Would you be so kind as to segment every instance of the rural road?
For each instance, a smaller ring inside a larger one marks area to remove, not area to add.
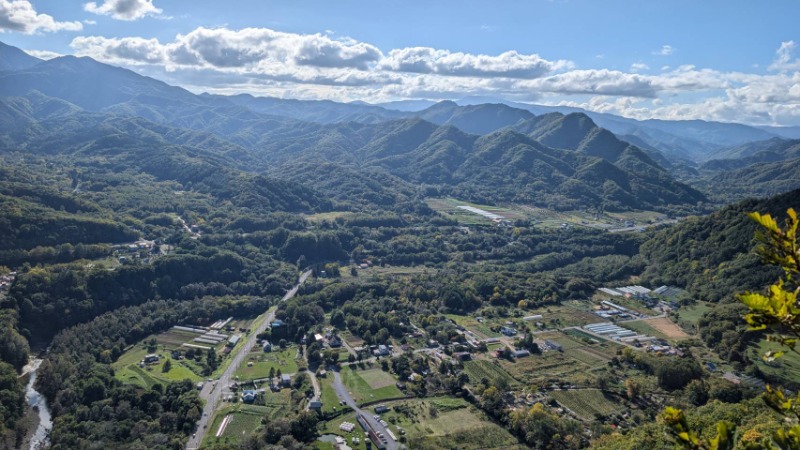
[[[321,389],[318,381],[315,374],[310,370],[306,372],[312,385],[314,392],[313,398],[307,403],[305,408],[307,412],[310,408],[310,401],[321,400]]]
[[[344,401],[349,406],[358,414],[362,414],[367,421],[376,431],[381,432],[387,439],[386,450],[399,450],[399,446],[397,442],[391,438],[387,432],[387,428],[382,425],[375,419],[370,411],[360,409],[357,404],[353,399],[346,387],[343,383],[338,369],[330,371],[334,374],[334,381],[332,385],[336,394],[339,399]]]
[[[275,310],[269,312],[266,318],[257,329],[252,330],[247,340],[231,362],[223,374],[215,381],[207,383],[200,395],[205,401],[205,405],[203,410],[203,414],[197,424],[196,433],[192,435],[187,442],[186,449],[191,450],[198,449],[205,435],[209,430],[214,412],[221,398],[224,388],[231,384],[235,372],[242,363],[249,353],[251,348],[256,344],[257,339],[257,335],[265,331],[274,318]],[[300,286],[310,275],[310,270],[303,273],[300,277],[297,284],[289,291],[285,295],[281,300],[281,302],[285,301],[293,297],[297,292]]]

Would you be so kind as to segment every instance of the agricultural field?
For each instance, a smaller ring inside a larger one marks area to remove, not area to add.
[[[626,408],[622,403],[606,396],[602,391],[595,389],[584,389],[582,390],[558,390],[550,391],[548,394],[560,404],[573,412],[584,420],[594,420],[598,415],[605,416],[620,413]]]
[[[281,350],[270,352],[264,352],[260,346],[256,346],[255,348],[250,350],[248,356],[236,372],[235,376],[241,381],[268,378],[270,369],[280,370],[282,374],[294,374],[298,372],[300,363],[304,365],[302,358],[298,358],[298,349],[294,346]]]
[[[663,339],[675,341],[691,337],[668,318],[656,318],[632,322],[626,322],[621,325],[634,331]],[[641,327],[641,331],[637,327]]]
[[[356,402],[361,405],[387,399],[403,397],[405,395],[395,386],[396,380],[391,375],[383,371],[379,368],[372,368],[364,370],[358,370],[354,364],[350,366],[344,366],[341,370],[342,380]]]
[[[209,426],[209,431],[203,443],[204,447],[214,443],[237,443],[261,426],[263,418],[273,412],[274,408],[261,406],[239,404],[224,407],[217,412],[213,420]],[[219,437],[216,436],[220,429],[221,423],[230,415],[230,419],[225,427],[222,429]]]
[[[601,322],[604,320],[593,313],[589,308],[589,304],[584,301],[573,300],[564,302],[560,305],[555,305],[543,308],[525,311],[525,316],[534,315],[541,315],[544,317],[537,322],[542,322],[547,328],[582,326],[588,324]]]
[[[431,270],[422,265],[412,267],[408,266],[388,266],[371,266],[366,269],[357,268],[357,275],[353,276],[350,272],[351,266],[340,267],[341,281],[357,282],[355,281],[369,281],[376,277],[383,277],[387,276],[398,277],[408,277],[420,274]]]
[[[482,339],[496,337],[500,337],[502,334],[492,331],[490,328],[491,321],[485,320],[479,322],[475,317],[451,314],[446,315],[446,317],[452,320],[457,324],[474,333],[478,339]]]
[[[492,220],[472,212],[458,208],[458,206],[470,206],[495,214],[499,215],[509,220],[513,220],[525,218],[526,214],[514,207],[502,207],[476,204],[451,198],[446,198],[440,199],[434,198],[430,198],[425,201],[431,208],[449,219],[457,221],[464,225],[494,225]]]
[[[674,313],[677,315],[677,322],[683,329],[692,334],[697,334],[697,325],[701,317],[708,311],[712,309],[712,305],[708,303],[699,301],[689,306],[681,307]]]
[[[510,373],[500,366],[491,361],[485,360],[473,360],[471,361],[466,361],[463,363],[465,371],[469,377],[471,384],[475,384],[486,378],[491,381],[499,379],[505,380],[508,385],[512,387],[519,386],[518,382]]]
[[[425,450],[447,448],[472,449],[493,449],[497,448],[510,449],[518,448],[516,439],[501,427],[491,422],[478,410],[462,399],[450,398],[433,398],[429,399],[393,402],[387,405],[391,407],[391,411],[382,415],[383,419],[390,423],[390,427],[395,434],[400,427],[406,434],[408,448]]]

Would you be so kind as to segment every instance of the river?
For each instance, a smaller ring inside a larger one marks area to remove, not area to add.
[[[44,448],[48,442],[48,434],[52,427],[52,418],[45,399],[34,387],[37,376],[37,371],[42,361],[41,359],[35,359],[30,364],[30,368],[29,372],[30,376],[25,393],[26,401],[29,407],[33,408],[38,414],[38,425],[33,435],[30,439],[30,450],[36,450],[40,448]]]

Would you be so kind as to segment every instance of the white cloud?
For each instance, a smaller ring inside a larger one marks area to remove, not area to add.
[[[797,46],[794,41],[784,41],[780,46],[776,52],[776,58],[769,67],[769,70],[776,71],[783,71],[800,70],[800,58],[792,60],[793,54]]]
[[[800,72],[791,70],[798,61],[792,54],[794,43],[783,43],[778,50],[772,74],[726,72],[689,65],[662,68],[651,72],[648,66],[640,62],[633,64],[629,71],[602,69],[575,69],[570,61],[551,61],[534,54],[522,54],[512,51],[494,55],[470,54],[426,47],[391,49],[386,53],[370,43],[323,34],[294,34],[259,27],[234,30],[226,28],[198,28],[167,42],[137,37],[115,38],[84,36],[73,39],[71,46],[77,55],[90,56],[101,61],[127,66],[194,90],[227,93],[245,92],[282,97],[379,101],[407,98],[449,99],[473,95],[501,97],[509,100],[567,104],[636,118],[693,119],[736,121],[757,124],[800,125]]]
[[[381,62],[381,68],[391,71],[452,76],[481,77],[500,77],[526,79],[532,79],[539,78],[553,71],[572,67],[572,63],[563,60],[557,61],[548,61],[535,54],[521,54],[515,51],[508,51],[496,56],[470,54],[426,47],[412,47],[392,50],[387,57]]]
[[[97,23],[97,22],[93,20],[86,19],[82,21],[84,24],[91,25],[96,25]]]
[[[653,52],[651,53],[654,55],[663,56],[667,56],[672,55],[675,51],[676,49],[670,45],[663,45],[660,49]]]
[[[656,96],[658,90],[650,77],[604,69],[596,70],[575,70],[541,79],[524,83],[520,85],[537,91],[566,94],[585,94],[652,98]]]
[[[149,15],[157,16],[163,12],[162,9],[158,8],[153,4],[153,0],[105,0],[101,5],[91,2],[84,4],[84,10],[88,12],[100,15],[109,15],[117,20],[132,21],[137,20]]]
[[[68,31],[77,31],[82,29],[82,24],[76,21],[68,22],[61,22],[57,21],[50,15],[37,13],[30,1],[26,0],[0,0],[0,32],[13,31],[20,32],[26,34],[33,34],[41,32],[54,32],[63,30]]]
[[[59,53],[45,50],[25,50],[26,53],[37,58],[45,60],[53,59],[54,58],[64,56],[64,55]]]

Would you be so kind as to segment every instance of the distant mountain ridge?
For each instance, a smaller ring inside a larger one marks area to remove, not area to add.
[[[342,166],[342,173],[370,172],[371,176],[349,186],[372,190],[369,198],[389,199],[372,181],[378,173],[398,177],[394,185],[407,191],[405,182],[490,201],[516,201],[575,207],[608,204],[615,208],[664,208],[706,201],[703,194],[675,180],[675,175],[709,189],[707,170],[697,171],[698,164],[730,147],[722,144],[750,145],[750,138],[774,138],[770,131],[744,125],[697,121],[640,121],[567,107],[553,107],[507,102],[460,104],[456,102],[401,102],[396,110],[359,102],[304,101],[239,95],[235,96],[202,95],[87,58],[61,57],[46,61],[24,57],[18,70],[0,71],[0,143],[32,145],[48,133],[40,134],[42,125],[58,128],[74,117],[96,124],[108,117],[145,119],[116,121],[115,129],[125,122],[125,133],[140,134],[156,144],[193,147],[224,156],[227,162],[247,171],[267,171],[277,178],[290,173],[293,180],[302,181],[303,170],[316,187],[336,187],[310,173],[316,162]],[[721,170],[738,170],[756,163],[776,163],[784,160],[764,154],[755,159],[742,158]],[[791,165],[783,164],[772,172],[788,178]],[[1,52],[20,56],[20,50],[5,46]]]

